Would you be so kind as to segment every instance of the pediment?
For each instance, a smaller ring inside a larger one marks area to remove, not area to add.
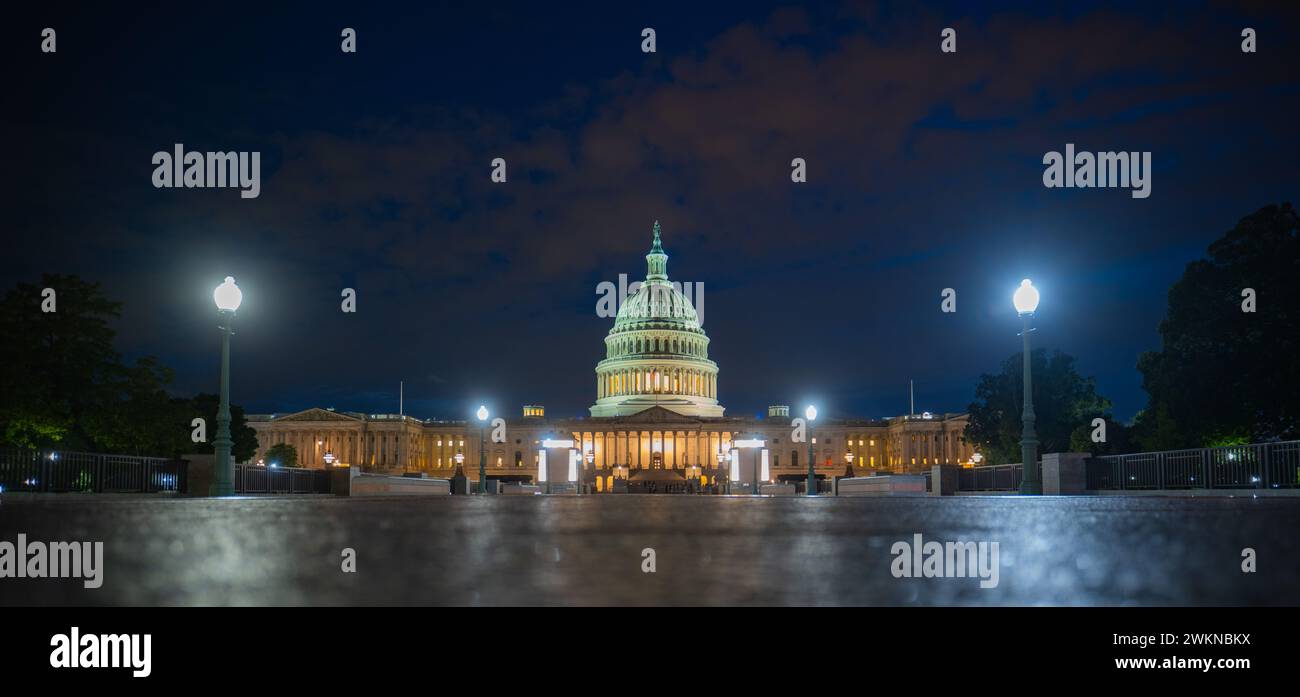
[[[301,422],[308,421],[312,422],[333,421],[352,423],[361,422],[360,418],[320,408],[310,408],[303,411],[275,418],[275,422]]]
[[[700,422],[699,418],[678,413],[661,406],[654,406],[627,416],[612,417],[612,421],[619,423],[652,424],[680,424],[684,422]]]

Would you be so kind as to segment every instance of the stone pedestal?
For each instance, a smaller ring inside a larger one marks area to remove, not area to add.
[[[922,496],[926,495],[924,475],[891,475],[887,476],[846,478],[840,481],[837,495],[842,496]]]
[[[468,495],[470,492],[470,481],[463,471],[458,469],[454,476],[450,479],[451,485],[451,493],[457,495]]]
[[[501,494],[506,496],[515,495],[535,495],[541,493],[541,488],[537,485],[518,483],[509,483],[502,486]]]
[[[375,497],[446,495],[451,493],[449,480],[441,479],[365,474],[359,474],[350,478],[348,496],[357,497],[371,496]]]
[[[1090,454],[1086,453],[1052,453],[1041,456],[1043,495],[1078,495],[1086,492],[1086,461]]]
[[[761,495],[776,496],[797,496],[797,489],[794,484],[786,483],[770,483],[759,486]]]
[[[545,463],[545,481],[541,482],[543,491],[547,493],[577,493],[577,483],[570,481],[569,476],[571,453],[579,452],[574,448],[567,446],[543,448],[541,452],[544,456],[541,461]],[[578,472],[579,478],[582,472]]]
[[[207,452],[207,454],[185,454],[180,457],[188,462],[187,479],[188,486],[185,494],[189,496],[208,496],[214,477],[215,455]]]
[[[347,466],[349,467],[342,467],[332,468],[330,472],[330,487],[331,493],[337,496],[348,496],[351,490],[351,480],[362,472],[360,467]]]
[[[768,477],[764,479],[763,462],[769,456],[767,448],[743,447],[734,450],[738,465],[736,474],[739,478],[731,482],[732,493],[757,494],[762,484],[767,484],[770,477],[770,461],[769,466]],[[729,460],[727,464],[728,476],[730,476],[731,465]]]
[[[940,496],[954,495],[957,491],[959,478],[958,467],[950,465],[934,465],[931,469],[931,495]]]

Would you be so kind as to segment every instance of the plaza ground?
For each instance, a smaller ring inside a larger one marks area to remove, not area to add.
[[[105,542],[104,586],[90,591],[77,580],[1,579],[0,604],[157,605],[529,604],[556,605],[1036,605],[1291,605],[1300,586],[1300,498],[1200,498],[1138,497],[766,498],[646,495],[525,497],[477,496],[398,498],[264,497],[221,500],[74,494],[38,496],[4,495],[0,502],[0,541],[95,541]],[[999,542],[1000,566],[998,587],[982,589],[977,578],[894,578],[890,545],[919,533],[925,541]],[[1242,549],[1255,549],[1257,573],[1242,573]],[[340,570],[345,547],[356,551],[356,574]],[[655,573],[643,573],[643,551],[654,549]]]

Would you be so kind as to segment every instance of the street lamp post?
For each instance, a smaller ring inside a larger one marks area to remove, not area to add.
[[[814,443],[812,425],[817,416],[817,410],[815,406],[809,405],[806,409],[805,413],[806,419],[806,431],[805,436],[808,442],[808,466],[806,488],[806,495],[811,496],[816,494],[817,490],[815,472],[815,460]]]
[[[478,408],[476,415],[480,421],[480,460],[478,490],[479,494],[486,494],[486,461],[485,438],[485,429],[486,423],[489,413],[486,407],[482,405]]]
[[[577,489],[580,495],[582,492],[587,470],[592,470],[594,463],[594,454],[593,450],[589,449],[584,453],[587,466],[581,474],[579,482],[576,483]]]
[[[730,473],[724,465],[725,456],[720,449],[716,454],[718,466],[718,470],[715,474],[715,484],[718,476],[722,476],[725,483],[723,487],[723,491],[726,495],[730,493]]]
[[[233,322],[236,311],[242,301],[242,293],[234,281],[233,277],[227,276],[222,284],[214,290],[213,297],[220,314],[222,339],[219,409],[217,415],[217,432],[213,442],[215,454],[214,473],[210,492],[211,496],[229,496],[234,494],[232,451],[233,442],[230,429],[229,384],[229,364],[230,338],[233,333]]]
[[[1039,293],[1032,285],[1030,279],[1024,279],[1013,295],[1013,303],[1022,320],[1024,403],[1022,418],[1022,478],[1019,492],[1023,495],[1037,495],[1042,493],[1042,484],[1039,477],[1037,452],[1038,444],[1035,428],[1035,416],[1032,399],[1031,351],[1030,344],[1031,320],[1039,301]]]

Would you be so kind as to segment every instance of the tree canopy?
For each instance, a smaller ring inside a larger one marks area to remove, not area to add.
[[[0,383],[0,435],[7,443],[29,447],[58,444],[69,449],[93,448],[92,421],[103,418],[102,408],[108,403],[115,381],[122,379],[124,369],[113,346],[114,333],[109,323],[120,315],[120,304],[104,298],[98,284],[86,282],[74,276],[44,274],[39,285],[21,283],[7,293],[0,308],[0,365],[4,366]],[[44,288],[55,289],[53,313],[42,310]]]
[[[264,458],[266,466],[293,467],[297,466],[298,458],[296,447],[290,444],[284,443],[280,443],[271,446],[267,451]]]
[[[1296,240],[1300,221],[1291,204],[1267,206],[1246,217],[1208,248],[1208,257],[1190,263],[1169,292],[1167,316],[1160,324],[1161,350],[1143,354],[1137,363],[1151,401],[1135,422],[1135,435],[1143,449],[1151,450],[1300,437],[1300,331],[1300,243]]]
[[[1084,378],[1075,371],[1073,357],[1059,351],[1049,353],[1045,348],[1031,351],[1033,399],[1040,453],[1065,452],[1071,445],[1071,436],[1082,426],[1089,426],[1095,417],[1107,418],[1110,402],[1097,394],[1093,378]],[[967,441],[977,446],[989,464],[1020,462],[1021,417],[1023,406],[1023,352],[1005,359],[999,373],[981,375],[976,388],[976,398],[969,408],[969,421],[965,431]]]
[[[175,396],[169,390],[174,373],[150,355],[126,365],[114,347],[115,332],[110,323],[119,317],[121,304],[106,298],[99,285],[74,276],[44,274],[39,285],[21,283],[6,293],[0,305],[0,386],[0,444],[28,448],[46,448],[168,457],[187,452],[210,452],[216,428],[217,395],[204,394],[193,397]],[[235,460],[248,460],[256,450],[256,433],[245,424],[243,409],[231,405]],[[208,443],[196,444],[191,441],[191,420],[196,417],[206,418]],[[52,312],[42,310],[44,288],[54,289]]]

